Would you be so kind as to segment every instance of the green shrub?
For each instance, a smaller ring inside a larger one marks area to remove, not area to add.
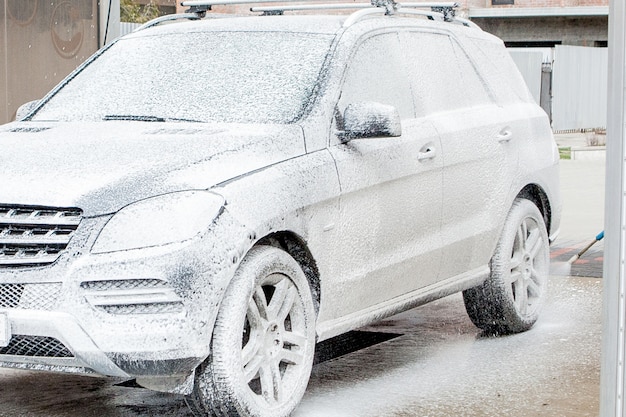
[[[140,5],[134,0],[121,0],[120,5],[120,19],[122,22],[139,23],[144,23],[159,16],[159,10],[155,0],[151,0],[145,5]]]

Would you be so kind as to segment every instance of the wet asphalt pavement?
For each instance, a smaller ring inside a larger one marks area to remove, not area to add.
[[[598,243],[569,269],[564,267],[569,259],[586,245],[602,228],[604,162],[564,162],[561,167],[564,209],[561,236],[551,251],[552,267],[548,298],[540,319],[534,328],[525,333],[506,337],[487,337],[474,327],[465,313],[462,297],[458,294],[404,313],[345,336],[326,342],[319,347],[310,383],[302,402],[292,417],[435,417],[462,416],[555,417],[598,416],[599,406],[603,242]],[[191,416],[181,396],[158,393],[143,389],[116,385],[117,381],[98,378],[0,369],[0,417],[44,417]]]
[[[524,416],[594,416],[598,411],[600,343],[601,335],[601,279],[552,276],[549,298],[537,326],[526,333],[504,337],[483,336],[467,317],[460,295],[455,295],[407,312],[363,329],[354,337],[376,344],[348,354],[352,344],[343,339],[325,345],[304,398],[293,417]],[[117,386],[114,381],[99,378],[50,374],[2,369],[0,373],[0,416],[64,417],[69,416],[191,416],[180,396],[157,393],[145,389]],[[388,340],[380,342],[382,333]]]
[[[462,298],[456,295],[400,315],[369,328],[374,331],[400,333],[400,337],[364,350],[317,366],[304,400],[295,417],[324,417],[494,416],[593,416],[598,414],[600,344],[601,336],[601,280],[590,278],[552,277],[549,300],[538,324],[527,333],[504,337],[489,337],[482,334],[473,326],[465,314]]]

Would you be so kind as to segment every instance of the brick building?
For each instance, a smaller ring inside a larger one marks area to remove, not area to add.
[[[566,45],[591,46],[606,46],[608,38],[608,18],[609,0],[460,0],[464,14],[484,29],[499,36],[510,46],[543,46]]]

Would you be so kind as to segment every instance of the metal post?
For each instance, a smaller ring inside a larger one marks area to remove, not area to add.
[[[120,33],[120,0],[99,0],[99,25],[100,29],[99,40],[99,47],[101,47],[118,37]]]
[[[0,3],[1,14],[2,18],[0,18],[0,124],[8,122],[11,116],[9,112],[8,93],[9,84],[8,77],[8,35],[7,28],[8,24],[7,9],[6,11],[7,4],[6,0]]]
[[[624,261],[626,254],[625,222],[626,194],[624,176],[626,159],[624,141],[626,136],[624,88],[626,84],[626,29],[626,6],[624,0],[611,0],[609,12],[609,50],[606,173],[605,226],[606,235],[604,259],[603,299],[603,331],[601,377],[600,416],[626,417],[625,399],[626,395],[624,382],[626,378],[625,356],[626,337],[625,328],[626,312],[626,274]]]
[[[540,91],[540,105],[549,117],[550,122],[552,122],[552,63],[542,63],[542,69]]]

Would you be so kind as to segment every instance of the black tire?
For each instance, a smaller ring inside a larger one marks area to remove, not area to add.
[[[296,407],[304,394],[310,376],[315,346],[315,310],[308,281],[298,263],[284,251],[270,246],[260,246],[251,249],[242,262],[226,292],[220,307],[214,329],[210,357],[197,369],[193,393],[185,399],[196,416],[287,417]]]
[[[516,199],[509,212],[500,238],[490,264],[491,271],[490,276],[483,284],[463,292],[465,305],[468,315],[476,326],[492,334],[508,334],[521,332],[530,329],[536,321],[545,298],[546,285],[549,274],[549,241],[543,217],[534,203],[525,199]]]

